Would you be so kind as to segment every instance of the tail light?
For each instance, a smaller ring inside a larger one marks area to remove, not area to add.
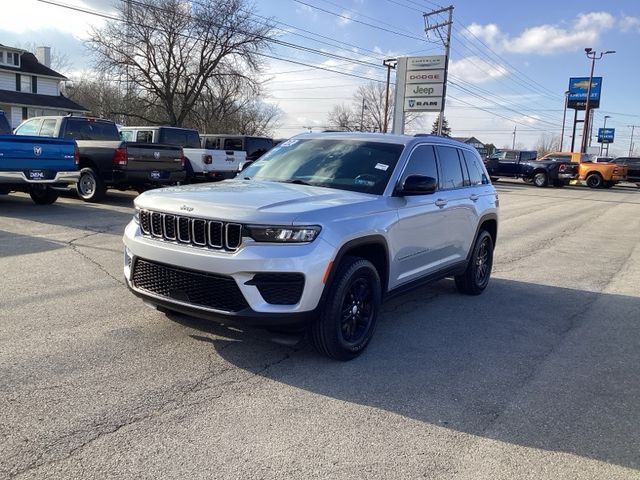
[[[127,152],[127,151],[126,147],[120,147],[115,150],[114,155],[112,161],[113,166],[126,166],[128,161]]]
[[[185,168],[186,163],[186,159],[187,160],[185,156],[182,156],[181,159],[181,167],[184,168]]]
[[[209,165],[212,164],[212,156],[210,155],[204,155],[203,159],[204,163],[205,164]]]
[[[77,167],[80,163],[80,154],[78,146],[77,147],[77,143],[74,147],[74,161]]]
[[[565,164],[561,164],[559,167],[559,172],[565,172],[566,166]]]

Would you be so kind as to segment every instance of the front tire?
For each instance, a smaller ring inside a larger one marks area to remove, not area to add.
[[[474,245],[472,255],[464,273],[458,276],[454,277],[455,284],[459,292],[470,295],[480,295],[488,285],[491,273],[493,261],[493,240],[490,234],[485,230],[481,230]]]
[[[536,187],[542,188],[547,186],[548,184],[548,177],[546,173],[544,172],[536,172],[533,178],[533,182]]]
[[[54,189],[47,185],[34,185],[29,189],[30,196],[34,203],[38,205],[49,205],[54,203],[58,198],[59,194]]]
[[[379,275],[372,263],[365,259],[358,257],[345,257],[341,263],[333,280],[329,287],[329,291],[319,317],[311,326],[310,333],[311,342],[317,351],[333,359],[344,361],[350,360],[360,355],[369,343],[373,335],[379,313],[381,301],[381,284]]]
[[[87,167],[80,170],[80,177],[76,186],[77,192],[81,199],[87,202],[98,202],[102,200],[106,194],[106,188],[103,181],[92,167]]]

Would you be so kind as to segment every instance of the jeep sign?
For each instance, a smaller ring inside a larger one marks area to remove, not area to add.
[[[406,86],[405,95],[406,98],[413,97],[442,97],[443,91],[443,84],[426,83],[428,84],[410,84]]]

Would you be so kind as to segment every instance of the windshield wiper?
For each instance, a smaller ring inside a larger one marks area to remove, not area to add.
[[[283,180],[279,182],[283,183],[287,183],[294,184],[305,185],[309,186],[312,185],[312,184],[300,179],[292,179],[290,180]]]

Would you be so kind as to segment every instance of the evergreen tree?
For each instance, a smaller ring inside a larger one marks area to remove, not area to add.
[[[451,129],[448,124],[446,117],[443,117],[442,130],[442,136],[446,137],[450,137],[451,135]],[[432,126],[432,128],[431,133],[437,136],[439,119],[441,114],[438,114],[438,116]]]

